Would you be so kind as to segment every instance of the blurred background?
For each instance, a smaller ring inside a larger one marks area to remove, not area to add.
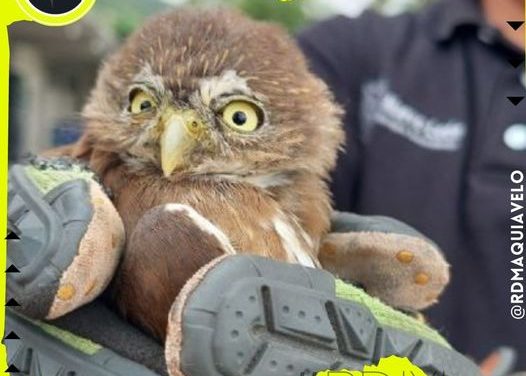
[[[72,142],[78,137],[81,127],[79,113],[96,77],[98,67],[104,56],[116,48],[125,37],[142,23],[145,17],[168,8],[188,4],[212,6],[217,5],[226,5],[239,8],[255,18],[275,21],[283,25],[293,33],[315,21],[338,14],[355,17],[368,7],[374,7],[387,14],[395,14],[407,10],[414,10],[432,0],[98,0],[88,16],[78,23],[66,27],[56,28],[46,27],[30,22],[20,22],[10,27],[11,55],[10,90],[10,121],[9,158],[13,160],[54,146]]]

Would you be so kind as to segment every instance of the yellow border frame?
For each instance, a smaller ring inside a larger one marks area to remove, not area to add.
[[[0,212],[3,213],[0,217],[0,228],[6,229],[7,211],[7,181],[8,139],[8,109],[9,77],[9,46],[7,24],[0,24],[0,31],[0,105],[0,138],[5,146],[0,150]],[[0,268],[5,271],[6,265],[6,242],[0,240]],[[7,358],[5,346],[1,344],[0,349],[0,370],[3,371],[7,368]],[[5,303],[5,273],[0,278],[0,301]],[[0,333],[4,333],[5,329],[5,309],[0,307]],[[2,372],[3,376],[9,373]],[[5,234],[5,232],[0,232],[0,234]]]
[[[2,239],[6,237],[7,219],[8,146],[8,128],[9,72],[10,56],[8,32],[8,25],[18,21],[34,21],[47,26],[62,26],[76,22],[88,13],[97,0],[83,0],[75,9],[62,15],[49,15],[39,11],[26,0],[1,0],[0,19],[0,139],[2,143],[0,150],[0,214],[0,232],[1,236],[0,243],[0,302],[6,302],[5,276],[6,264],[6,242]],[[0,375],[10,375],[5,371],[8,366],[6,349],[4,345],[0,345]],[[5,307],[0,304],[0,334],[3,338],[5,327]]]
[[[10,60],[8,30],[8,26],[15,22],[25,20],[38,22],[48,26],[62,26],[75,22],[80,19],[90,11],[97,0],[85,0],[75,9],[63,15],[48,15],[37,10],[29,3],[24,0],[3,0],[0,16],[0,139],[4,145],[0,149],[0,213],[0,224],[2,239],[6,237],[7,217],[7,184],[8,162],[8,107],[9,85],[9,64]],[[6,241],[0,241],[0,302],[5,302],[5,273],[2,271],[6,269]],[[0,375],[10,375],[3,371],[8,368],[6,350],[4,345],[0,345]],[[5,326],[5,309],[0,305],[0,334],[4,334]],[[523,25],[523,31],[526,37],[526,25]],[[524,19],[526,20],[526,0]]]

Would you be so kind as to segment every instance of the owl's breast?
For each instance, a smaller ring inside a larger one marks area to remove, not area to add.
[[[305,231],[294,216],[283,209],[273,197],[264,190],[251,185],[210,179],[189,179],[173,183],[164,179],[136,178],[122,186],[116,194],[114,202],[123,219],[128,237],[131,234],[138,220],[149,210],[157,206],[176,203],[190,206],[225,233],[236,252],[255,254],[293,263],[297,263],[313,267],[317,266],[317,252],[318,242]]]

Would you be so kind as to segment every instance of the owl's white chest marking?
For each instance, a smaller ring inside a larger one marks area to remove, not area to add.
[[[305,234],[303,235],[301,241],[298,235],[298,231],[303,231],[299,229],[296,229],[279,215],[272,220],[272,223],[276,232],[279,236],[283,247],[287,253],[288,261],[292,262],[296,262],[304,266],[315,268],[316,264],[309,253],[305,248],[305,246],[309,246],[307,239],[309,237]]]
[[[228,237],[216,226],[190,206],[188,205],[173,203],[164,205],[164,210],[170,212],[183,212],[193,221],[195,225],[203,231],[215,237],[223,249],[227,254],[236,254],[235,250],[232,246]]]
[[[317,264],[308,250],[313,247],[313,242],[298,224],[291,223],[289,218],[285,217],[283,213],[279,212],[270,222],[275,232],[279,237],[281,244],[287,255],[287,261],[309,267],[316,268]],[[235,254],[237,253],[226,234],[215,225],[196,211],[195,209],[188,205],[175,203],[171,203],[164,206],[164,210],[170,212],[179,212],[183,213],[199,228],[203,231],[215,237],[226,254]]]

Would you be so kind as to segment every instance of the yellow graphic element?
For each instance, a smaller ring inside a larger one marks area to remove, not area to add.
[[[23,20],[34,21],[47,26],[62,26],[76,22],[87,14],[95,4],[96,0],[82,0],[80,4],[70,11],[63,14],[47,14],[39,10],[32,5],[29,0],[3,0],[0,18],[1,24],[0,26],[8,25],[14,22]]]
[[[402,358],[394,356],[389,356],[391,357],[381,359],[378,365],[365,366],[363,371],[350,371],[346,370],[334,371],[323,371],[316,373],[316,376],[426,376],[425,372],[410,362],[408,358]]]
[[[8,109],[9,87],[9,64],[10,58],[9,49],[8,26],[16,21],[34,21],[49,26],[61,26],[73,23],[87,14],[97,0],[84,0],[74,9],[61,15],[52,15],[43,13],[32,6],[29,0],[1,0],[0,17],[0,138],[2,147],[0,149],[0,212],[5,214],[0,215],[0,228],[3,229],[0,235],[0,302],[6,302],[5,273],[2,272],[6,269],[6,243],[5,239],[7,224],[7,183],[8,161]],[[8,368],[6,349],[3,343],[0,347],[0,375],[10,375],[4,371]],[[0,334],[3,338],[5,330],[5,309],[2,304],[0,308]]]
[[[6,267],[6,242],[2,240],[6,235],[5,228],[6,230],[7,196],[7,169],[8,151],[7,147],[8,141],[8,107],[9,55],[7,25],[3,23],[0,27],[0,109],[0,138],[3,146],[0,150],[0,208],[0,212],[5,214],[0,215],[0,228],[5,230],[0,232],[2,239],[0,239],[0,267],[3,271]],[[0,345],[0,373],[7,368],[6,359],[6,349],[4,345]],[[0,282],[0,302],[6,302],[5,291],[5,273],[1,273]],[[5,307],[0,308],[0,333],[5,333]],[[4,13],[1,17],[5,17]]]
[[[96,0],[84,0],[76,7],[70,11],[63,14],[47,14],[37,9],[27,0],[16,0],[16,1],[20,8],[31,20],[47,26],[62,26],[76,22],[87,14],[94,5]]]

